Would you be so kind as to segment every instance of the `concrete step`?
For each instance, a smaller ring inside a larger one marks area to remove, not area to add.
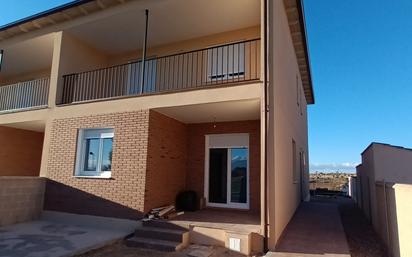
[[[166,229],[184,231],[189,231],[189,229],[185,227],[175,224],[169,221],[161,220],[149,220],[151,221],[146,221],[142,222],[143,227],[153,227]]]
[[[143,226],[135,230],[135,235],[136,237],[149,238],[163,240],[169,241],[178,242],[180,243],[184,241],[185,234],[189,233],[188,231],[173,229],[169,229],[157,227],[145,226]]]
[[[126,245],[129,247],[135,247],[149,249],[157,250],[159,251],[172,252],[180,249],[181,242],[177,242],[148,238],[136,237],[136,236],[130,238],[126,240]]]

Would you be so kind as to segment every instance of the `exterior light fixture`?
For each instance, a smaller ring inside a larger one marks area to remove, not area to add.
[[[0,72],[1,70],[3,60],[4,50],[0,49]]]

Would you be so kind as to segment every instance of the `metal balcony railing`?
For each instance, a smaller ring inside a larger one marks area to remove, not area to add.
[[[42,78],[40,79],[32,80],[4,86],[0,86],[0,112],[15,111],[26,109],[45,107],[48,105],[48,98],[50,78]]]
[[[108,98],[129,96],[205,88],[213,86],[221,86],[226,84],[256,80],[260,79],[260,38],[233,43],[160,57],[148,58],[145,62],[145,73],[141,72],[142,61],[136,61],[106,68],[63,76],[63,86],[60,100],[57,104],[64,104]],[[140,82],[143,78],[144,83]]]

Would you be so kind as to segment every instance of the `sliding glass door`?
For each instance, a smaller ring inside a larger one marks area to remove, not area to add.
[[[248,195],[249,187],[249,161],[248,138],[248,134],[228,134],[226,135],[212,135],[208,136],[207,141],[208,145],[206,151],[206,159],[205,194],[208,206],[217,207],[237,208],[242,209],[249,209],[249,203]],[[236,139],[240,139],[237,144]]]

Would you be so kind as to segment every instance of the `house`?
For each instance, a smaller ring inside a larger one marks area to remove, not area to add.
[[[412,224],[411,216],[412,214],[412,207],[410,199],[412,195],[412,149],[387,144],[372,142],[362,153],[362,163],[357,166],[356,186],[356,200],[359,206],[372,224],[374,228],[385,244],[392,256],[410,256],[412,253],[412,248],[409,243],[412,236],[411,230]]]
[[[197,201],[202,210],[190,214],[191,241],[210,239],[210,243],[234,245],[234,249],[247,253],[275,248],[277,241],[301,201],[308,200],[308,161],[307,106],[314,102],[302,2],[298,0],[271,1],[261,0],[167,0],[163,1],[95,0],[79,0],[10,24],[0,28],[0,47],[3,51],[0,79],[1,138],[15,138],[19,143],[2,146],[0,164],[12,162],[14,175],[37,175],[47,179],[44,210],[133,219],[141,219],[150,209],[174,203],[178,192],[189,190],[197,193]],[[35,168],[23,173],[27,166]]]

